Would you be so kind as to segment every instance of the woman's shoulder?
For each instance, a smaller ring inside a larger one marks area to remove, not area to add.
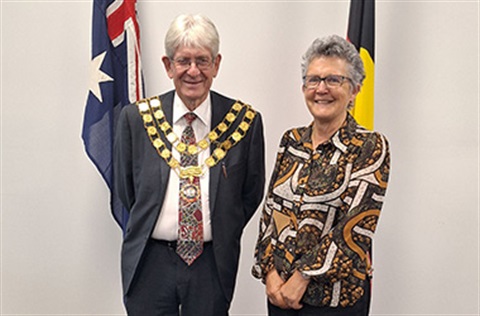
[[[282,140],[287,141],[287,140],[290,141],[298,142],[303,136],[307,131],[308,127],[309,126],[301,126],[299,127],[293,127],[288,129],[283,133]]]
[[[360,140],[364,143],[369,143],[381,148],[385,147],[388,148],[389,146],[389,142],[387,137],[382,133],[378,131],[372,131],[364,129],[365,130],[358,130],[356,134],[356,138]]]
[[[370,130],[359,124],[352,117],[348,123],[346,130],[347,130],[347,134],[353,143],[353,144],[358,143],[360,144],[365,142],[374,143],[383,143],[388,144],[388,140],[386,136],[382,133],[376,130]]]
[[[390,148],[388,140],[386,136],[382,133],[378,131],[374,131],[366,129],[361,127],[362,128],[357,129],[350,140],[350,152],[354,153],[358,153],[359,157],[361,158],[360,161],[364,161],[365,163],[375,161],[383,161],[389,157],[390,153]]]

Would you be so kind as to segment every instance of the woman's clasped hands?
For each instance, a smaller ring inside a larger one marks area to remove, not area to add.
[[[295,271],[290,278],[286,281],[283,280],[275,268],[270,270],[266,277],[266,293],[270,303],[284,309],[295,309],[297,310],[302,308],[301,300],[305,292],[310,281],[304,278],[299,271]]]

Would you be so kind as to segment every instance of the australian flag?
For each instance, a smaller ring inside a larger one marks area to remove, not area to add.
[[[93,0],[92,48],[92,54],[89,89],[84,118],[82,136],[87,154],[103,177],[111,192],[111,208],[114,218],[124,231],[129,215],[115,193],[113,181],[113,142],[116,122],[122,107],[143,98],[143,88],[140,55],[140,36],[139,27],[136,15],[136,0]]]

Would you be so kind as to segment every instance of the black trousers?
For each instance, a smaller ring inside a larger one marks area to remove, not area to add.
[[[229,304],[226,299],[221,288],[214,260],[213,249],[210,243],[205,244],[203,252],[189,267],[176,253],[174,244],[152,240],[148,244],[141,264],[130,289],[125,298],[125,306],[129,316],[197,316],[201,315],[210,316],[228,316]]]
[[[367,283],[364,289],[365,293],[356,304],[350,307],[338,307],[334,308],[330,307],[319,307],[303,304],[303,308],[299,310],[288,309],[286,310],[280,308],[268,302],[268,315],[271,316],[367,316],[369,315],[371,292],[370,284]]]

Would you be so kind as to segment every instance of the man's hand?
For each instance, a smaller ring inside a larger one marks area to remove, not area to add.
[[[266,277],[266,294],[270,303],[283,309],[287,309],[288,307],[283,298],[280,291],[285,282],[278,273],[274,267],[273,269],[269,271]]]
[[[289,308],[295,309],[299,309],[303,307],[303,306],[300,302],[305,292],[310,281],[306,279],[301,275],[299,271],[295,271],[293,275],[281,286],[280,291],[281,296],[283,301],[287,306]]]

